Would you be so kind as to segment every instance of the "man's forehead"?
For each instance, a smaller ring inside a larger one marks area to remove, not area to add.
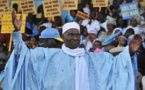
[[[62,33],[64,33],[68,31],[68,30],[72,30],[76,29],[80,31],[80,27],[78,23],[74,22],[70,22],[65,24],[64,24],[62,29]]]
[[[80,33],[80,31],[79,30],[75,28],[70,28],[72,29],[68,29],[65,33]]]

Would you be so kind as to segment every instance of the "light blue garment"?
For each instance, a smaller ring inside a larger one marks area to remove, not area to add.
[[[102,42],[103,47],[104,46],[109,44],[113,42],[115,38],[121,34],[122,32],[122,30],[118,32],[117,33],[110,36],[109,38]]]
[[[22,40],[22,37],[20,32],[13,32],[14,50],[11,55],[6,68],[6,73],[4,85],[4,90],[75,90],[75,57],[66,54],[60,49],[53,49],[38,47],[34,49],[28,49],[27,47]],[[105,52],[96,53],[92,53],[86,52],[84,56],[85,59],[88,66],[88,75],[89,80],[90,90],[134,90],[134,83],[135,85],[134,78],[133,69],[129,52],[128,50],[129,50],[128,46],[127,46],[122,53],[121,52],[118,56],[114,57],[110,54]]]
[[[134,87],[137,88],[137,80],[138,74],[138,70],[137,57],[136,59],[137,56],[137,54],[135,54],[136,56],[131,57],[132,58],[132,62],[131,60],[133,67],[134,77],[135,83]]]
[[[144,49],[145,47],[145,41],[142,43],[143,47]]]
[[[4,79],[5,73],[6,72],[2,71],[0,73],[0,85],[2,83]]]

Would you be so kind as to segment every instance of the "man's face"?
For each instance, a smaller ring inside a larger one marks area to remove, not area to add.
[[[136,19],[132,18],[130,21],[130,24],[134,27],[138,26],[136,25],[138,24]]]
[[[127,38],[132,35],[133,35],[132,31],[128,30],[127,30],[125,34],[126,39]]]
[[[120,38],[119,43],[120,46],[125,46],[126,40],[124,38]]]
[[[76,16],[76,12],[75,11],[71,11],[70,14],[74,19]]]
[[[114,29],[113,25],[109,23],[107,25],[108,31],[113,31]]]
[[[84,29],[83,34],[85,36],[89,35],[88,34],[87,29]]]
[[[119,20],[119,25],[122,26],[123,25],[123,21],[121,17]]]
[[[37,45],[37,40],[35,38],[31,38],[30,41],[31,44],[36,45]]]
[[[46,47],[53,48],[58,48],[59,47],[58,44],[60,43],[56,42],[58,41],[53,38],[41,38],[39,41],[39,46],[42,47],[48,48]]]
[[[101,23],[105,22],[106,17],[105,19],[104,15],[101,14],[100,13],[98,18]]]
[[[63,39],[65,43],[66,47],[71,48],[69,49],[74,49],[78,47],[79,47],[80,41],[80,34],[79,30],[78,30],[74,28],[70,29],[63,34]]]
[[[93,45],[94,49],[99,48],[100,50],[101,46],[101,43],[97,42],[93,42],[95,43]]]
[[[90,19],[95,19],[96,15],[96,13],[95,12],[91,12],[90,15]]]
[[[97,35],[93,33],[89,33],[89,37],[90,41],[94,42],[93,41],[97,38]]]

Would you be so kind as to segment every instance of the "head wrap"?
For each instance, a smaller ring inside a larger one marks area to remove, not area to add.
[[[75,22],[70,22],[68,23],[67,23],[63,25],[63,29],[62,34],[63,34],[70,29],[74,28],[80,31],[80,27],[79,24],[78,24]]]
[[[131,26],[129,26],[123,30],[122,34],[124,35],[126,32],[127,31],[129,30],[127,29],[133,29],[135,31],[133,27]]]
[[[113,31],[112,35],[114,35],[117,30],[122,31],[122,29],[120,28],[115,28]]]
[[[119,40],[122,38],[126,40],[127,42],[127,38],[125,36],[121,36],[120,35]]]
[[[93,44],[98,41],[99,43],[100,41],[101,45],[103,44],[101,42],[98,38],[94,40],[93,43]]]
[[[128,41],[127,44],[130,44],[131,40],[133,39],[134,35],[132,35],[128,37]]]
[[[45,26],[43,27],[50,28],[52,27],[52,23],[44,23],[38,26],[40,27],[37,28],[41,29],[39,28],[43,26]]]
[[[132,18],[136,19],[136,20],[139,24],[141,20],[141,16],[139,15],[136,15],[132,16],[131,20]]]
[[[92,33],[97,34],[97,32],[95,28],[90,26],[91,25],[87,25],[87,29],[88,33]]]
[[[116,25],[116,19],[113,18],[109,16],[107,16],[106,20],[107,18],[107,23],[114,25]]]

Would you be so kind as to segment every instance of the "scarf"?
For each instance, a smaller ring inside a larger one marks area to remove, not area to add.
[[[89,86],[88,75],[88,68],[86,62],[84,58],[85,50],[82,48],[70,49],[63,44],[62,46],[62,50],[65,51],[63,52],[71,56],[74,56],[75,58],[76,67],[75,76],[75,90],[89,90]]]
[[[103,52],[102,48],[100,49],[101,48],[97,48],[93,51],[96,53],[97,52]]]

